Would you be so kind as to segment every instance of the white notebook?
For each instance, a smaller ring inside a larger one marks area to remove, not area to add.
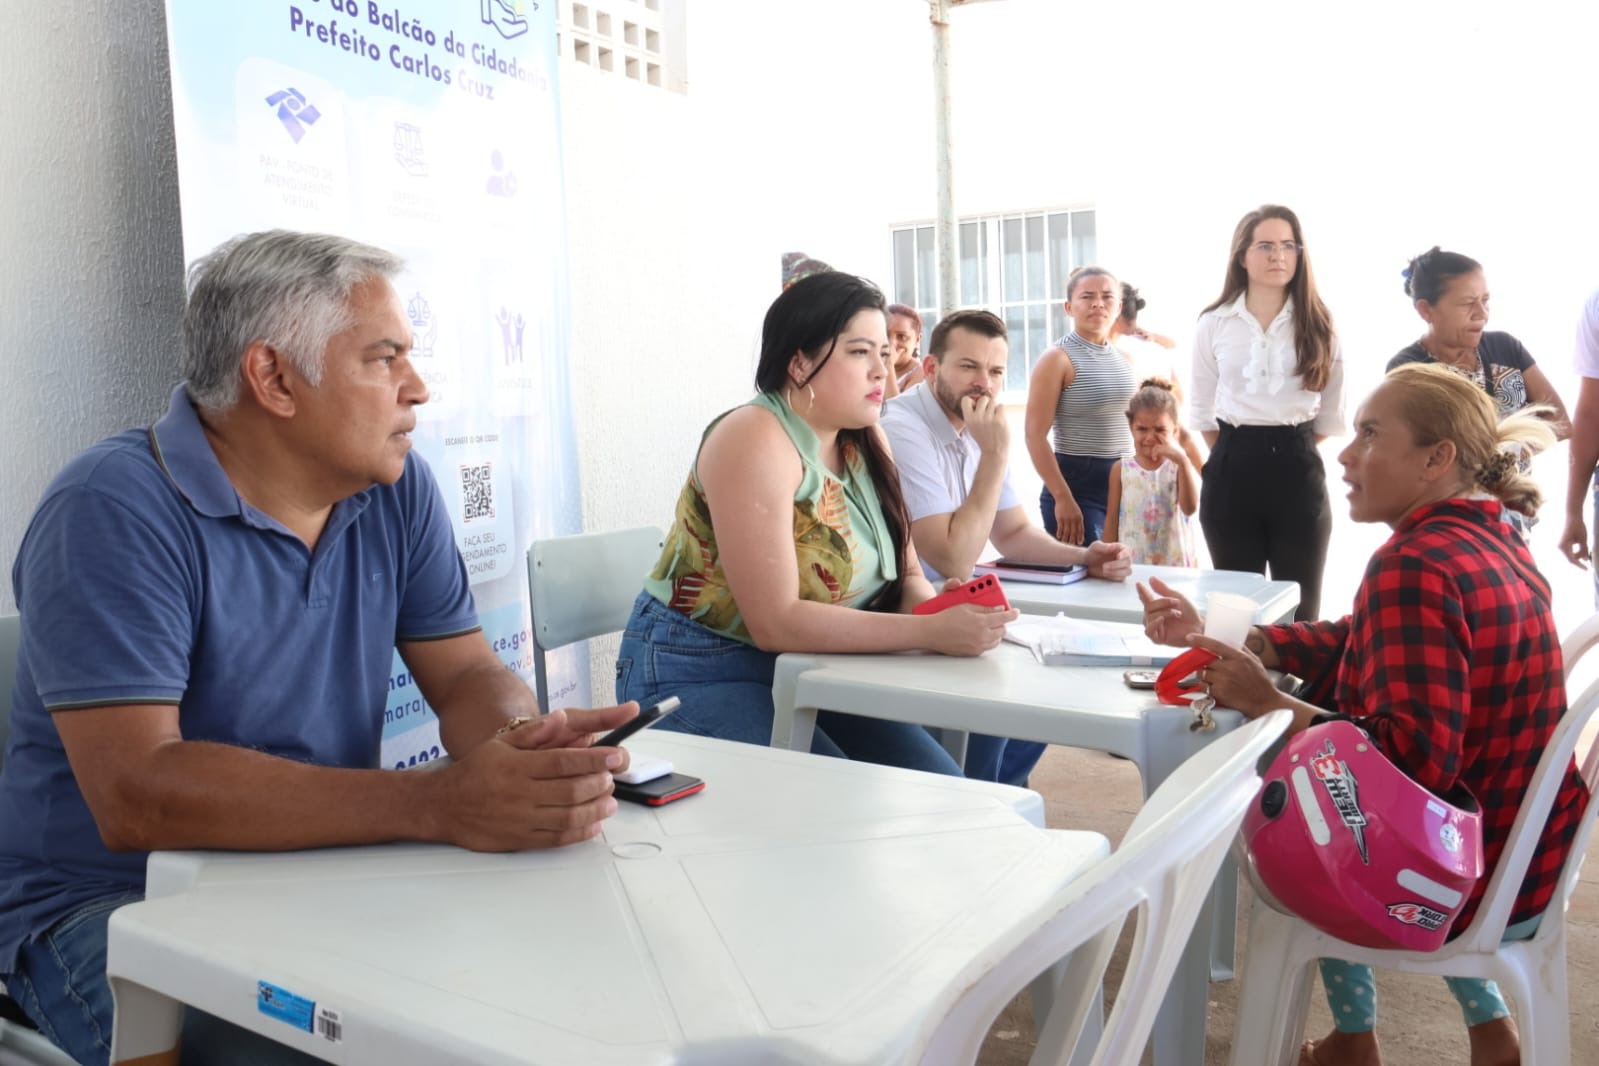
[[[1134,624],[1080,620],[1060,614],[1053,617],[1024,615],[1007,625],[1005,639],[1029,648],[1038,661],[1046,665],[1163,666],[1182,653],[1183,649],[1158,645],[1145,636],[1141,627]]]

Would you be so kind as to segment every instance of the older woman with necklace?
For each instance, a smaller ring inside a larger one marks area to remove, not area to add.
[[[1480,385],[1493,400],[1501,419],[1531,405],[1545,405],[1554,411],[1550,420],[1559,440],[1568,437],[1570,429],[1568,415],[1557,393],[1521,342],[1508,333],[1485,330],[1489,319],[1489,292],[1481,264],[1469,257],[1434,247],[1411,260],[1404,273],[1405,291],[1428,328],[1421,338],[1399,352],[1387,364],[1388,371],[1409,363],[1435,363],[1449,368]]]

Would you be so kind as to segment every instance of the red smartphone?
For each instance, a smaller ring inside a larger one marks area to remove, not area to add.
[[[1010,608],[999,581],[994,575],[990,574],[978,577],[934,597],[914,607],[912,613],[918,615],[934,614],[951,607],[969,603],[981,606]]]
[[[704,790],[705,782],[701,779],[676,772],[638,784],[628,784],[618,781],[614,785],[614,796],[618,799],[658,807]]]

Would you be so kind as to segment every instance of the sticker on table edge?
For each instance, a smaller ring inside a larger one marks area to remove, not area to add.
[[[259,1012],[302,1031],[320,1036],[332,1043],[342,1043],[343,1024],[341,1012],[328,1006],[318,1006],[314,1001],[298,995],[284,988],[265,981],[257,981],[257,1007]]]
[[[315,1002],[300,996],[284,988],[265,981],[257,981],[257,1006],[259,1012],[308,1033],[313,1032],[313,1019],[316,1007]]]

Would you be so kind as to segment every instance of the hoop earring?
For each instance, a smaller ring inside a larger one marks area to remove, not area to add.
[[[814,407],[815,398],[813,385],[807,384],[807,388],[809,401],[806,412],[803,414],[809,415]],[[785,390],[785,399],[791,409],[798,413],[797,408],[793,403],[790,391]]]

